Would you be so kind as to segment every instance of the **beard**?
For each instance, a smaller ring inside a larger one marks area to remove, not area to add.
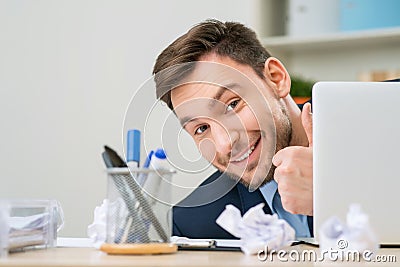
[[[241,173],[249,172],[255,168],[264,168],[266,175],[264,178],[252,177],[251,181],[255,180],[255,183],[252,183],[245,180],[240,176],[234,173],[227,171],[225,167],[225,170],[223,170],[219,167],[215,166],[222,172],[226,174],[230,178],[243,184],[251,192],[266,184],[274,179],[274,174],[276,167],[272,163],[272,158],[264,160],[260,159],[259,162],[252,164],[247,165],[245,170]],[[288,114],[287,108],[283,103],[279,102],[279,113],[273,113],[274,122],[276,130],[276,145],[275,150],[273,154],[274,155],[280,150],[286,147],[288,147],[292,138],[292,124]],[[220,157],[217,156],[217,161],[220,166],[226,166],[231,153],[230,154]],[[265,131],[261,131],[261,138],[263,142],[266,142],[266,135]],[[264,179],[260,182],[256,182],[260,180],[260,179]]]

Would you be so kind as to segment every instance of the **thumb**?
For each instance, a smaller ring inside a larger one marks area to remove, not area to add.
[[[310,103],[306,103],[303,107],[301,116],[302,124],[308,139],[309,143],[309,147],[312,147],[313,145],[313,122],[312,118],[311,105]]]

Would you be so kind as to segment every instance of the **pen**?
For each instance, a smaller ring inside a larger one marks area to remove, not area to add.
[[[113,168],[113,163],[110,158],[108,153],[104,151],[103,153],[102,151],[102,157],[105,164],[107,168]]]
[[[152,156],[153,156],[154,152],[152,149],[147,156],[145,162],[143,166],[145,168],[149,168]]]
[[[148,169],[150,165],[151,160],[154,153],[154,152],[152,149],[147,156],[144,165],[143,163],[143,168],[146,169]],[[137,181],[140,186],[144,186],[143,185],[146,179],[148,174],[146,173],[140,173],[138,177]]]
[[[128,131],[127,136],[127,153],[126,158],[128,167],[129,167],[131,171],[132,169],[135,170],[140,166],[140,147],[141,135],[140,131],[136,129],[133,129]]]
[[[107,167],[107,168],[120,167],[127,167],[127,166],[120,156],[112,149],[106,145],[104,147],[105,150],[102,155],[103,155],[103,159]]]

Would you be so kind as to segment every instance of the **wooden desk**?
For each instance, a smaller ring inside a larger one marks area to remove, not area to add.
[[[198,266],[227,266],[231,267],[238,266],[291,266],[297,264],[301,266],[319,266],[323,265],[336,266],[344,264],[348,266],[370,265],[377,266],[397,266],[400,261],[400,249],[381,249],[378,254],[381,255],[395,255],[397,262],[377,263],[367,262],[363,261],[359,262],[333,262],[326,260],[323,262],[294,262],[289,260],[288,262],[281,262],[275,258],[273,262],[267,261],[259,261],[257,255],[248,256],[240,252],[210,251],[179,251],[175,254],[163,255],[157,255],[135,256],[131,255],[123,256],[118,256],[108,255],[92,248],[55,248],[53,249],[28,251],[10,254],[8,258],[0,259],[0,266],[22,266],[26,267],[41,266],[73,267],[94,266],[112,266],[116,267],[121,266],[187,266],[191,267]],[[315,249],[308,246],[303,245],[289,248],[301,251]]]

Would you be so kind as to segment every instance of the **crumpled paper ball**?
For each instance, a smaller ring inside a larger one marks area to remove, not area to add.
[[[261,203],[248,210],[242,217],[239,209],[232,205],[227,205],[225,209],[216,220],[216,223],[234,236],[240,238],[242,242],[241,249],[245,254],[255,254],[267,247],[270,250],[278,250],[291,244],[295,238],[295,230],[284,220],[278,218],[276,214],[272,215],[266,214],[263,210],[264,203]]]
[[[104,199],[102,204],[100,205],[102,206],[97,206],[94,211],[94,219],[92,224],[88,226],[87,234],[93,243],[93,246],[98,249],[100,248],[102,244],[106,241],[106,224],[107,214],[109,206],[109,202],[108,199]]]
[[[347,216],[346,225],[340,219],[335,216],[333,216],[323,223],[319,231],[319,243],[321,252],[333,249],[343,252],[357,251],[358,253],[362,253],[367,250],[374,253],[379,249],[379,242],[372,228],[369,223],[368,215],[362,212],[360,204],[351,204]]]

